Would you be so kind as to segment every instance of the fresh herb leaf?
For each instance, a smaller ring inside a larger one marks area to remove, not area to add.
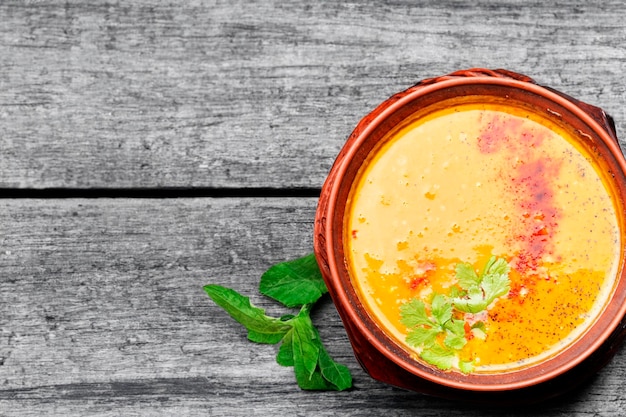
[[[458,283],[461,288],[466,290],[473,286],[480,284],[480,279],[476,272],[471,264],[465,263],[460,263],[456,265],[455,271]]]
[[[482,322],[478,322],[471,326],[470,332],[472,333],[473,337],[475,337],[481,340],[485,340],[486,338],[486,327],[484,323]]]
[[[471,328],[472,330],[477,329],[475,330],[480,330],[485,331],[486,329],[485,323],[481,321],[478,321],[472,325]]]
[[[324,377],[319,367],[316,367],[313,373],[309,377],[303,378],[301,373],[296,371],[296,380],[300,388],[304,390],[317,391],[321,391],[338,390],[335,386],[326,379]],[[297,365],[293,368],[296,369]]]
[[[267,333],[259,332],[254,330],[248,329],[248,339],[253,342],[261,344],[275,344],[279,342],[283,337],[282,333]]]
[[[453,298],[452,302],[455,308],[460,311],[474,314],[484,310],[488,305],[485,300],[483,290],[479,287],[471,287],[468,291],[466,295],[461,297]]]
[[[487,302],[487,306],[497,298],[506,295],[510,290],[510,281],[508,277],[509,269],[509,265],[502,259],[498,259],[494,263],[483,276],[481,286],[485,294],[485,298]]]
[[[352,377],[349,369],[345,366],[334,361],[329,355],[322,343],[319,336],[315,339],[319,344],[319,367],[323,377],[329,382],[338,390],[344,390],[350,388],[352,385]]]
[[[204,289],[214,302],[227,311],[229,315],[245,327],[248,331],[248,337],[252,342],[274,344],[279,342],[291,328],[291,325],[278,319],[266,316],[263,309],[253,306],[250,302],[249,298],[242,295],[231,289],[212,284],[204,286]]]
[[[468,374],[474,371],[474,365],[473,361],[461,361],[463,360],[459,361],[459,367],[460,371],[466,374]]]
[[[485,266],[481,275],[475,283],[466,287],[467,293],[465,296],[459,296],[452,299],[452,302],[455,308],[461,311],[475,314],[486,309],[496,298],[506,295],[510,291],[509,268],[508,263],[503,259],[492,256]],[[468,285],[469,280],[465,280],[462,284],[459,278],[459,285]],[[468,269],[463,266],[462,270]]]
[[[431,326],[433,325],[426,312],[425,306],[424,302],[415,298],[404,304],[400,305],[401,321],[402,323],[409,328],[411,328],[422,325]]]
[[[452,349],[459,350],[463,348],[467,342],[465,332],[465,324],[464,320],[457,319],[448,321],[444,326],[446,331],[446,337],[444,340],[444,345]]]
[[[509,270],[509,266],[507,262],[503,258],[499,258],[492,256],[488,261],[485,266],[482,275],[484,280],[484,276],[491,274],[508,274]]]
[[[279,365],[287,367],[294,366],[293,341],[293,329],[289,330],[283,338],[276,357],[276,360]]]
[[[295,307],[316,302],[327,290],[316,260],[314,254],[309,255],[290,261],[277,264],[271,267],[262,275],[259,289],[261,293],[278,301],[288,307]]]
[[[302,313],[292,320],[294,325],[292,347],[294,367],[296,378],[300,387],[307,390],[344,390],[352,386],[352,378],[348,368],[333,361],[322,344],[317,330],[310,319],[308,311],[303,307]]]
[[[318,345],[314,343],[315,334],[311,320],[308,314],[299,314],[296,318],[292,319],[293,331],[293,349],[296,372],[298,380],[302,378],[309,379],[314,372],[317,365],[319,354],[319,349]]]
[[[334,361],[329,355],[322,343],[317,330],[310,319],[308,308],[303,310],[292,321],[293,328],[284,336],[276,357],[277,363],[283,366],[293,366],[298,384],[303,390],[344,390],[352,387],[352,377],[348,368]],[[317,361],[311,360],[317,356]]]
[[[420,357],[428,363],[437,367],[442,370],[450,370],[455,363],[457,358],[455,352],[449,349],[443,347],[437,344],[426,348],[421,352]]]
[[[319,365],[319,359],[318,364],[314,371],[311,375],[307,377],[302,377],[303,373],[295,372],[297,382],[299,387],[304,390],[315,391],[329,391],[331,390],[338,391],[339,389],[325,377]],[[294,370],[296,369],[294,366]]]
[[[460,320],[456,319],[458,320],[452,320],[446,323],[445,328],[447,331],[458,336],[464,336],[465,334],[465,322],[464,320]]]
[[[253,306],[248,298],[231,289],[216,285],[208,285],[203,288],[210,297],[248,330],[248,337],[251,341],[259,343],[281,343],[276,356],[277,363],[283,366],[293,366],[298,387],[305,390],[343,390],[352,387],[352,378],[348,368],[335,362],[329,355],[322,343],[318,332],[311,319],[310,314],[314,302],[327,291],[313,255],[309,255],[302,258],[271,267],[262,279],[261,292],[289,306],[302,305],[298,315],[286,314],[278,318],[266,316],[263,309]],[[300,283],[298,277],[305,281]]]
[[[464,335],[458,335],[451,332],[447,332],[446,338],[444,340],[444,345],[450,349],[459,350],[463,348],[467,342],[467,341]]]
[[[458,286],[452,287],[448,296],[435,293],[431,299],[429,308],[421,299],[414,298],[400,306],[400,320],[407,328],[406,343],[417,349],[419,356],[426,362],[443,370],[447,370],[456,365],[461,372],[468,373],[474,369],[473,362],[459,360],[458,353],[472,337],[484,340],[486,336],[486,327],[483,321],[478,321],[471,326],[466,321],[467,313],[474,314],[484,311],[499,297],[506,295],[510,291],[509,264],[503,259],[491,257],[479,276],[471,264],[463,263],[457,264],[455,270]]]
[[[440,326],[444,326],[452,317],[452,306],[444,295],[439,294],[435,294],[432,299],[431,304],[432,315]]]
[[[419,327],[412,329],[407,333],[406,342],[411,346],[418,348],[424,346],[429,346],[434,344],[440,332],[440,328],[432,328]]]

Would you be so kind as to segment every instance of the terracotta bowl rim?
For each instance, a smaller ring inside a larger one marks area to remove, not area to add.
[[[600,324],[606,310],[617,302],[616,298],[619,283],[626,280],[624,269],[624,241],[621,242],[622,252],[620,263],[615,278],[614,288],[603,311],[587,331],[571,344],[550,358],[523,370],[536,369],[536,375],[523,379],[491,384],[460,381],[428,372],[428,368],[422,369],[417,366],[417,361],[410,363],[395,355],[384,343],[394,342],[390,336],[384,335],[389,341],[383,342],[377,337],[360,318],[350,301],[342,283],[340,271],[334,256],[333,221],[327,221],[319,226],[322,234],[326,237],[325,242],[315,242],[323,246],[328,256],[328,264],[330,275],[328,279],[335,290],[331,292],[335,303],[341,303],[344,311],[358,330],[379,352],[396,364],[410,373],[444,386],[465,390],[484,391],[502,391],[524,388],[550,380],[566,372],[582,362],[600,347],[616,329],[626,314],[626,302],[619,306],[618,313],[602,326],[601,336],[583,346],[578,346],[589,330]],[[542,97],[566,109],[588,126],[599,136],[615,159],[623,173],[626,173],[626,162],[617,141],[608,134],[604,127],[585,111],[573,102],[551,90],[534,83],[505,78],[482,76],[467,78],[455,78],[447,79],[409,91],[395,102],[384,102],[377,106],[375,110],[384,109],[370,119],[352,142],[344,146],[336,165],[332,168],[324,188],[328,188],[328,201],[323,215],[331,220],[336,214],[336,206],[340,188],[346,185],[340,180],[345,177],[347,169],[361,144],[375,128],[399,109],[417,98],[435,91],[463,85],[497,85],[521,89]],[[553,361],[575,347],[584,349],[575,359],[567,362],[548,372],[542,372],[540,368],[544,365]],[[491,376],[500,376],[504,373],[472,375],[486,381]],[[520,372],[515,370],[505,374],[510,375]],[[621,293],[626,292],[626,288],[622,288]],[[332,175],[333,181],[328,183]],[[342,236],[343,231],[337,235]]]

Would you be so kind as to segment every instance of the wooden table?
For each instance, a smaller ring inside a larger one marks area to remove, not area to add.
[[[626,5],[621,0],[602,2],[574,1],[559,5],[553,2],[440,0],[436,2],[398,1],[375,5],[369,2],[185,1],[88,2],[3,0],[0,8],[0,416],[73,415],[209,415],[213,416],[292,415],[479,416],[501,412],[408,393],[373,381],[359,368],[332,302],[326,297],[312,315],[332,356],[352,369],[355,387],[347,392],[302,392],[295,384],[292,370],[275,364],[276,346],[250,344],[243,329],[207,298],[201,287],[210,282],[232,287],[272,314],[282,314],[281,308],[257,293],[259,277],[270,265],[311,252],[313,222],[319,190],[335,157],[358,120],[388,96],[422,79],[470,67],[509,68],[604,109],[615,117],[619,136],[626,137]],[[565,416],[624,415],[626,407],[626,356],[622,350],[600,374],[571,396],[532,409],[534,415]],[[524,415],[525,410],[507,410],[506,415]]]

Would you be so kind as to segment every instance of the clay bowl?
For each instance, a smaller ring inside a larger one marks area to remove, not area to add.
[[[425,80],[385,101],[360,121],[337,158],[323,187],[316,215],[314,242],[315,253],[331,296],[343,322],[356,357],[366,372],[375,379],[394,386],[439,397],[494,404],[528,403],[545,400],[571,391],[606,364],[619,348],[626,333],[626,273],[624,269],[624,251],[621,250],[618,269],[610,298],[597,319],[577,340],[556,354],[537,364],[501,373],[464,373],[451,370],[443,371],[418,360],[383,329],[365,306],[353,283],[347,266],[344,230],[350,191],[360,169],[392,129],[420,110],[457,97],[494,97],[527,106],[559,123],[566,123],[598,158],[603,169],[610,173],[618,205],[626,200],[626,163],[620,149],[612,120],[601,109],[581,102],[552,89],[536,84],[531,78],[505,70],[471,69]],[[622,237],[626,216],[621,205],[616,209]]]

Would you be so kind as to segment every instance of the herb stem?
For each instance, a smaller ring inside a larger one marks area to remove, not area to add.
[[[302,304],[299,315],[310,315],[310,313],[313,307],[314,303],[308,303],[303,305]]]

